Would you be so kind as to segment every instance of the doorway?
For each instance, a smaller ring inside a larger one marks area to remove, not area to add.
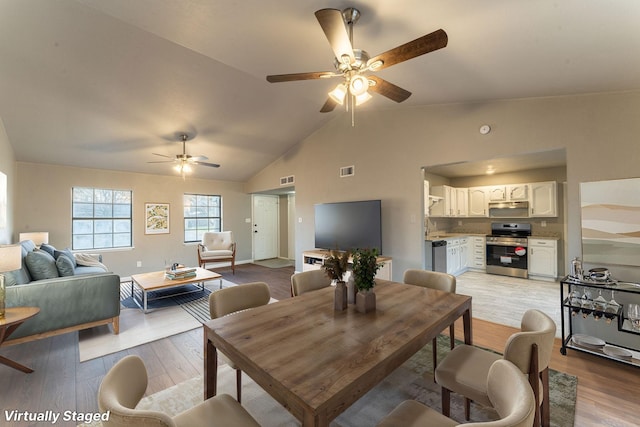
[[[279,239],[279,223],[278,219],[279,205],[279,197],[275,195],[253,195],[253,223],[252,228],[254,260],[262,260],[278,257]]]

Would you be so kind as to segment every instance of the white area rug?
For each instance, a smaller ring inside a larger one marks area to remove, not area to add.
[[[117,336],[113,334],[110,327],[105,325],[84,330],[79,332],[79,346],[80,362],[82,362],[160,339],[197,328],[203,325],[180,306],[173,306],[160,309],[144,314],[141,309],[127,308],[121,309],[120,320],[120,332]]]
[[[79,357],[82,362],[171,336],[201,327],[202,323],[195,319],[184,307],[177,305],[153,310],[145,314],[139,308],[122,308],[120,316],[120,332],[117,336],[113,334],[110,327],[105,325],[84,330],[79,332]],[[205,283],[206,288],[214,291],[219,289],[219,280]],[[223,280],[223,287],[237,286],[233,283]]]

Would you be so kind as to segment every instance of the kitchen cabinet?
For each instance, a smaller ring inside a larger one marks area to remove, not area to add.
[[[559,242],[555,239],[533,238],[529,238],[528,241],[529,256],[528,263],[528,272],[529,276],[536,276],[536,278],[544,278],[554,280],[557,276],[558,265],[557,242]]]
[[[507,201],[529,201],[529,184],[514,184],[512,185],[508,185],[506,193],[507,197]]]
[[[468,207],[468,217],[488,217],[488,204],[489,198],[488,189],[485,187],[473,187],[468,189],[468,198],[469,202]]]
[[[469,238],[467,237],[461,237],[459,241],[459,265],[458,272],[463,272],[467,270],[469,266],[469,251],[470,253]]]
[[[530,183],[530,190],[531,194],[530,203],[530,217],[557,217],[557,184],[554,180],[549,182]]]
[[[455,188],[456,200],[456,209],[455,216],[460,217],[464,217],[468,216],[468,212],[469,194],[467,188]]]
[[[470,236],[469,239],[469,259],[468,264],[471,269],[482,271],[486,271],[486,238],[482,236]]]
[[[488,188],[489,200],[491,202],[502,201],[506,201],[507,199],[506,185],[502,185],[500,186],[492,186]]]
[[[454,275],[459,271],[460,267],[460,259],[459,255],[460,247],[460,243],[459,239],[447,239],[447,273]]]
[[[431,208],[431,216],[442,217],[452,217],[457,215],[457,189],[453,187],[445,185],[440,186],[433,186],[430,193],[440,199],[442,199]]]
[[[468,236],[461,236],[463,237],[449,238],[445,239],[447,242],[447,273],[454,275],[458,275],[469,269],[470,262],[471,240]]]

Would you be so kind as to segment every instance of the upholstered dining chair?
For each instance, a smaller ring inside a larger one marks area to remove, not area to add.
[[[331,280],[323,269],[319,269],[315,270],[312,270],[296,273],[291,276],[291,293],[292,297],[298,296],[304,293],[327,287],[331,285]]]
[[[235,274],[235,267],[236,245],[231,231],[225,231],[223,232],[205,232],[200,243],[198,245],[198,265],[204,269],[207,263],[231,262],[232,273]]]
[[[456,279],[453,275],[445,273],[418,269],[409,269],[404,272],[403,281],[406,284],[420,286],[452,293],[456,293]],[[432,347],[433,351],[433,356],[434,380],[435,382],[435,368],[437,365],[437,336],[433,341]],[[450,348],[453,349],[455,345],[455,326],[453,323],[449,326]]]
[[[521,320],[521,332],[514,333],[508,339],[502,356],[490,351],[467,345],[458,345],[441,361],[435,371],[436,382],[442,386],[442,414],[449,416],[450,392],[455,392],[465,397],[465,418],[469,420],[470,399],[484,405],[491,405],[486,386],[486,380],[489,369],[496,360],[503,359],[511,361],[526,375],[535,397],[536,406],[534,426],[550,426],[548,366],[551,358],[556,329],[555,322],[542,311],[531,309],[525,312]]]
[[[237,312],[268,304],[270,300],[270,291],[268,285],[263,282],[254,282],[221,289],[211,293],[209,297],[209,303],[210,317],[213,319]],[[224,354],[219,353],[228,365],[236,371],[236,378],[237,400],[241,403],[241,390],[242,386],[241,375],[241,370],[230,360]]]
[[[134,426],[161,427],[198,427],[259,426],[255,419],[236,401],[227,394],[217,395],[175,416],[170,416],[163,412],[149,410],[135,409],[145,392],[148,384],[148,374],[143,361],[138,355],[128,355],[117,362],[109,371],[102,380],[98,393],[98,401],[99,409],[103,412],[110,411],[109,421],[103,421],[104,427],[130,427]]]
[[[435,426],[444,427],[464,426],[501,427],[532,427],[536,410],[535,399],[530,385],[517,366],[506,360],[497,360],[491,366],[488,373],[486,384],[487,393],[492,406],[496,409],[500,419],[494,421],[473,423],[461,424],[416,401],[408,400],[403,402],[398,406],[378,424],[378,427],[394,427],[398,426],[409,427]]]

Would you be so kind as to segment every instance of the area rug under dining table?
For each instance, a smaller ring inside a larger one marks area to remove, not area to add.
[[[407,399],[417,400],[440,411],[440,387],[432,381],[431,343],[427,345],[334,420],[330,425],[336,427],[355,427],[374,426],[397,405]],[[242,404],[263,427],[290,426],[301,426],[300,422],[245,374],[243,380]],[[161,411],[173,415],[181,412],[202,401],[203,391],[203,377],[197,376],[160,392],[144,397],[137,408]],[[577,382],[577,377],[551,370],[550,381],[551,425],[555,427],[573,427]],[[235,398],[235,372],[227,365],[220,365],[218,371],[218,393],[228,393]],[[497,415],[494,410],[472,403],[471,412],[471,421],[486,421],[496,419]],[[463,399],[453,393],[451,401],[451,417],[460,422],[464,422]],[[449,352],[448,337],[440,335],[438,346],[439,359]],[[99,427],[100,423],[82,425]]]

